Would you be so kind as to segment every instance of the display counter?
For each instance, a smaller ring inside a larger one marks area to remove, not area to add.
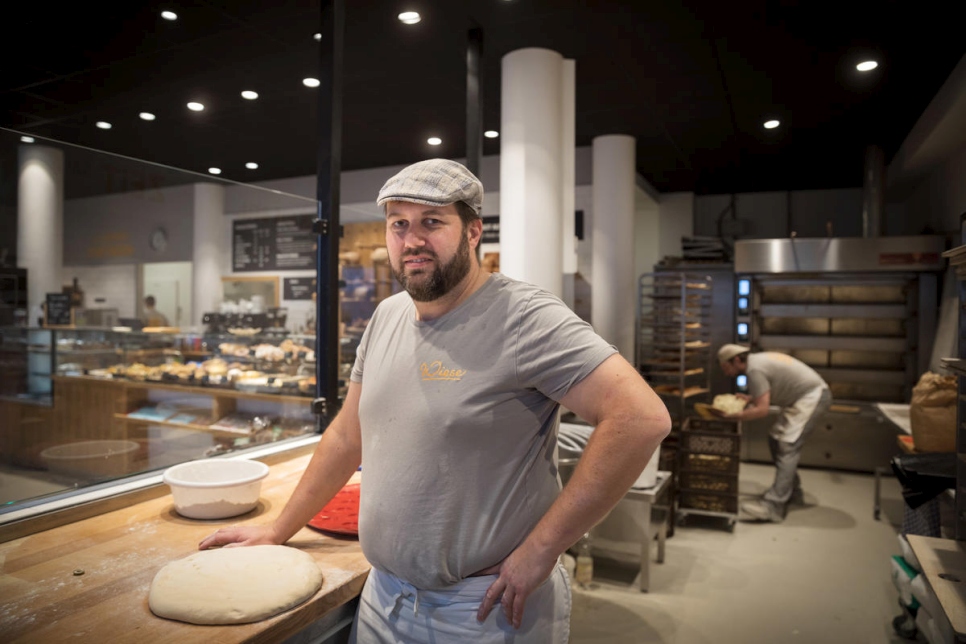
[[[4,460],[18,466],[50,471],[54,474],[73,476],[82,484],[100,479],[137,473],[168,466],[181,461],[211,456],[311,433],[317,430],[317,421],[311,410],[311,398],[153,382],[83,376],[53,376],[54,402],[51,408],[0,400],[0,409],[8,420],[0,431]],[[57,470],[67,461],[50,458],[51,450],[67,449],[68,445],[84,443],[90,445],[92,441],[126,441],[137,444],[138,449],[108,471],[90,471],[87,477],[82,469]]]
[[[36,495],[58,490],[64,493],[132,475],[155,471],[180,462],[224,454],[317,432],[319,421],[311,406],[316,393],[314,338],[283,333],[201,334],[153,333],[83,328],[36,329],[0,327],[0,463],[26,481],[21,487],[8,487],[0,497],[0,515]]]
[[[332,536],[304,527],[287,544],[311,554],[324,573],[323,586],[310,600],[291,610],[258,623],[224,626],[201,626],[157,618],[148,609],[148,596],[152,580],[161,566],[194,553],[201,538],[226,525],[255,525],[269,523],[279,515],[311,458],[311,448],[305,448],[296,455],[280,457],[269,463],[271,472],[262,485],[260,503],[253,512],[226,520],[204,521],[185,519],[175,512],[170,494],[0,544],[0,637],[4,642],[113,641],[200,643],[279,642],[320,624],[334,623],[329,632],[345,633],[355,599],[359,595],[370,568],[356,539]],[[0,542],[5,530],[0,526]]]
[[[0,397],[11,400],[51,398],[51,376],[78,376],[85,375],[129,380],[173,383],[202,388],[234,389],[245,391],[311,396],[315,395],[315,337],[290,334],[283,329],[234,329],[235,333],[197,333],[121,331],[107,328],[44,328],[0,327]]]

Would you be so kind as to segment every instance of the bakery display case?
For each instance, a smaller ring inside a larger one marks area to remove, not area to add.
[[[320,422],[311,407],[316,394],[314,336],[243,331],[239,334],[151,333],[105,329],[32,329],[11,327],[0,329],[0,421],[0,453],[4,464],[35,472],[67,489],[156,470],[181,462],[238,451],[318,432]]]
[[[30,345],[30,350],[49,354],[50,368],[46,375],[96,378],[113,380],[177,385],[202,389],[231,389],[243,392],[303,396],[313,396],[315,381],[315,337],[282,333],[263,333],[256,329],[237,329],[235,333],[158,333],[77,328],[41,330],[50,339],[43,343]]]

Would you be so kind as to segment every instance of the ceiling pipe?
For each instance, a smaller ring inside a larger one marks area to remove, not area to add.
[[[479,178],[481,172],[483,137],[483,102],[481,70],[483,47],[483,32],[481,28],[475,27],[468,31],[466,62],[467,69],[466,120],[466,167]]]
[[[864,157],[862,223],[863,237],[878,237],[882,235],[884,214],[884,178],[885,164],[884,153],[881,147],[875,145],[871,145],[866,148]]]

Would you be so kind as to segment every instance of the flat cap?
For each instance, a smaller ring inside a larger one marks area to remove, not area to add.
[[[429,159],[408,166],[389,179],[379,192],[376,205],[381,206],[389,201],[402,201],[437,206],[442,206],[461,201],[465,203],[478,215],[481,211],[483,196],[483,186],[479,179],[462,164],[448,159]]]
[[[718,351],[717,355],[719,362],[723,363],[729,361],[733,358],[744,353],[748,353],[750,349],[741,345],[733,344],[724,344]]]

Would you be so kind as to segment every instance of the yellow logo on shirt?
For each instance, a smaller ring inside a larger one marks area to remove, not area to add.
[[[428,364],[424,362],[420,366],[420,370],[423,381],[459,381],[466,372],[466,370],[456,369],[449,369],[443,366],[442,361],[437,360]]]

